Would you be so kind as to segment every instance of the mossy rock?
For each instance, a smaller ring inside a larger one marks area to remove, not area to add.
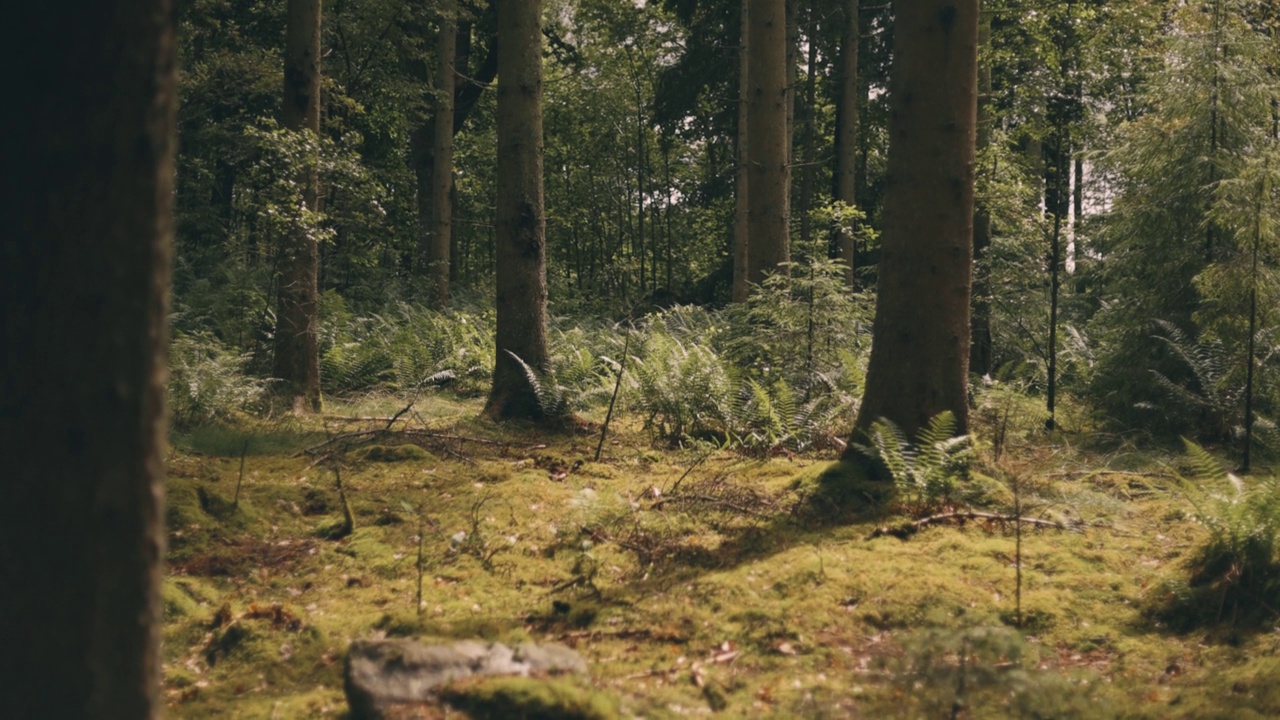
[[[796,508],[798,514],[822,522],[834,523],[849,520],[882,507],[892,498],[894,491],[893,484],[871,478],[863,465],[855,462],[838,461],[812,467],[800,474],[791,484],[791,489],[798,497]]]
[[[613,720],[622,717],[616,700],[605,693],[565,679],[547,680],[531,678],[511,677],[470,681],[456,684],[442,691],[440,696],[443,701],[478,720]]]
[[[196,578],[186,577],[166,577],[163,582],[162,595],[164,617],[166,621],[191,617],[207,619],[208,607],[217,601],[218,594]]]
[[[356,453],[358,458],[367,462],[394,463],[412,461],[425,461],[432,458],[431,454],[419,446],[410,444],[403,444],[394,446],[372,445]]]

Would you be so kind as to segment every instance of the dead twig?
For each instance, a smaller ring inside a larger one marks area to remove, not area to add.
[[[1066,529],[1066,524],[1056,521],[1024,517],[1016,514],[1012,515],[974,511],[955,511],[922,518],[893,527],[885,526],[877,528],[868,536],[868,540],[886,536],[892,536],[904,540],[927,526],[955,520],[983,520],[1001,522],[1012,522],[1056,529]]]

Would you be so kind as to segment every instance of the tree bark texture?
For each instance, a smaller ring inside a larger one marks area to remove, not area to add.
[[[278,274],[277,319],[274,341],[273,375],[279,382],[278,392],[296,412],[320,412],[321,402],[318,339],[318,277],[319,257],[316,237],[299,226],[285,240],[280,256]],[[282,126],[292,131],[310,131],[318,136],[320,127],[320,43],[321,0],[287,0]],[[316,168],[312,166],[299,170],[303,173],[305,209],[314,212],[318,210],[318,178]]]
[[[550,372],[546,308],[547,297],[543,165],[541,10],[541,0],[498,0],[498,34],[500,46],[498,78],[496,265],[497,296],[496,309],[496,357],[493,386],[484,413],[496,419],[517,417],[544,419],[535,393],[523,369],[512,354],[539,373]]]
[[[741,0],[739,63],[739,98],[737,120],[735,194],[735,208],[733,232],[733,267],[732,298],[733,302],[746,302],[749,292],[749,198],[748,194],[749,180],[749,141],[748,108],[750,92],[749,75],[749,8],[752,0]]]
[[[860,32],[858,0],[846,0],[842,3],[843,15],[843,32],[837,70],[838,92],[836,114],[835,147],[835,166],[833,174],[833,200],[844,203],[851,207],[856,206],[859,110],[858,103],[858,67]],[[845,268],[846,283],[852,288],[855,284],[855,273],[857,265],[855,238],[852,233],[838,232],[838,246]]]
[[[991,244],[992,222],[990,213],[985,204],[975,204],[973,240],[974,256],[973,302],[971,332],[970,371],[976,374],[987,375],[993,371],[993,341],[990,322],[991,310],[990,265],[986,255]],[[978,69],[978,110],[976,134],[976,150],[980,155],[989,147],[994,118],[991,108],[993,90],[990,51],[992,20],[990,13],[983,12],[979,22],[978,39],[981,57]],[[994,176],[994,167],[984,167],[983,172]]]
[[[880,280],[866,390],[856,423],[855,436],[880,418],[887,418],[911,436],[933,416],[948,410],[955,414],[959,433],[968,431],[967,381],[970,344],[970,290],[974,201],[978,0],[919,0],[898,6],[889,94],[889,131],[888,174],[884,207]]]
[[[770,273],[787,271],[779,264],[789,262],[789,139],[788,110],[790,102],[787,42],[788,38],[786,0],[748,0],[750,4],[748,23],[748,78],[749,86],[748,109],[748,194],[749,205],[748,282],[758,284]]]
[[[453,112],[456,83],[454,63],[456,58],[457,38],[456,0],[446,0],[441,4],[437,50],[435,120],[434,124],[432,185],[431,189],[430,238],[428,249],[428,263],[435,303],[439,308],[448,305],[450,298],[450,257],[452,229],[452,211],[451,192],[453,184]]]
[[[16,73],[9,89],[17,105],[4,117],[3,150],[7,169],[0,204],[6,221],[0,250],[0,448],[6,494],[0,517],[0,668],[7,691],[1,713],[8,718],[158,718],[161,561],[164,553],[163,504],[164,395],[172,226],[175,87],[173,6],[169,0],[139,0],[129,3],[77,3],[73,19],[62,4],[23,3],[12,7],[9,19],[23,33],[22,44],[7,48]]]

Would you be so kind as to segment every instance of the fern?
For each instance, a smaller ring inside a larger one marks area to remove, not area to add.
[[[1174,597],[1174,607],[1166,610],[1166,617],[1184,626],[1221,620],[1230,612],[1233,618],[1241,614],[1257,619],[1274,616],[1280,606],[1280,481],[1273,477],[1247,481],[1233,474],[1224,472],[1217,460],[1198,444],[1185,439],[1188,473],[1182,477],[1182,491],[1195,510],[1195,518],[1209,531],[1209,537],[1192,554],[1188,562],[1188,589]]]
[[[867,434],[870,445],[856,444],[856,448],[865,455],[879,462],[891,477],[903,506],[914,515],[927,514],[953,503],[959,482],[966,480],[974,446],[972,435],[955,435],[956,421],[952,413],[945,411],[933,417],[918,434],[916,442],[912,443],[903,431],[890,420],[883,418],[874,422]]]
[[[554,375],[537,371],[516,354],[509,350],[504,351],[519,364],[529,384],[535,395],[540,411],[544,417],[553,418],[566,416],[569,412],[569,402],[566,388],[556,383]]]

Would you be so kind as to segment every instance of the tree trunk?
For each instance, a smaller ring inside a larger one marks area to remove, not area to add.
[[[968,427],[967,380],[968,376],[975,150],[978,0],[919,0],[898,6],[889,96],[890,105],[888,175],[884,205],[880,280],[866,393],[857,417],[855,435],[860,435],[878,418],[888,418],[910,436],[939,412],[952,411],[962,434]],[[857,456],[852,444],[845,457]]]
[[[542,408],[520,361],[541,374],[551,371],[547,344],[545,230],[543,176],[541,0],[498,0],[498,35],[501,48],[498,77],[496,271],[497,291],[496,314],[496,357],[493,386],[484,413],[495,419],[518,417],[545,420]]]
[[[295,413],[320,412],[321,402],[318,345],[318,247],[314,236],[299,226],[285,240],[278,271],[277,322],[275,330],[273,376],[280,381],[278,391]],[[320,38],[321,0],[288,0],[287,11],[282,126],[292,131],[310,131],[318,136],[320,125]],[[312,165],[300,170],[304,175],[304,206],[311,212],[318,211],[318,178],[316,168]]]
[[[746,302],[749,292],[749,187],[749,118],[748,109],[750,92],[749,73],[749,12],[750,0],[741,0],[739,64],[739,97],[737,121],[735,191],[735,207],[733,233],[733,265],[732,298],[733,302]]]
[[[991,307],[990,268],[985,256],[991,244],[992,226],[991,216],[985,201],[975,205],[973,246],[974,252],[973,307],[971,328],[970,369],[972,373],[985,376],[993,371],[993,342],[990,323]],[[979,22],[979,45],[982,58],[978,67],[978,116],[976,132],[976,149],[979,156],[989,148],[994,119],[991,109],[992,95],[992,69],[989,57],[992,25],[991,13],[983,12]],[[994,180],[995,168],[983,166],[982,171],[989,179]]]
[[[749,23],[748,79],[749,83],[748,118],[749,135],[748,222],[748,282],[758,284],[770,273],[787,271],[779,265],[789,261],[789,174],[788,107],[791,98],[788,89],[786,0],[751,0]]]
[[[858,0],[845,0],[843,34],[839,59],[835,141],[835,166],[833,174],[833,201],[856,207],[859,109],[858,104],[858,63],[860,32]],[[855,273],[857,265],[855,237],[852,233],[838,232],[838,244],[841,258],[844,262],[846,283],[851,287],[856,286]]]
[[[24,37],[9,49],[18,72],[8,90],[22,102],[5,119],[3,154],[8,170],[0,198],[8,234],[0,246],[0,302],[6,317],[0,325],[0,463],[6,483],[0,517],[0,562],[6,587],[0,594],[0,635],[6,692],[3,715],[14,718],[130,719],[159,717],[161,563],[164,552],[163,513],[164,404],[172,228],[175,87],[173,5],[167,0],[140,0],[130,3],[88,3],[77,6],[74,22],[58,4],[23,3],[11,8],[9,19]]]
[[[443,0],[440,9],[439,32],[437,46],[436,90],[431,182],[430,236],[427,260],[436,307],[446,307],[450,300],[450,270],[452,223],[451,191],[453,183],[453,109],[456,84],[454,64],[457,44],[456,0]]]
[[[803,160],[799,193],[800,237],[806,252],[811,252],[812,231],[810,214],[812,207],[815,143],[817,66],[816,21],[815,13],[811,8],[808,15],[808,50],[806,60],[806,74],[802,138]],[[826,257],[825,251],[815,255]]]

